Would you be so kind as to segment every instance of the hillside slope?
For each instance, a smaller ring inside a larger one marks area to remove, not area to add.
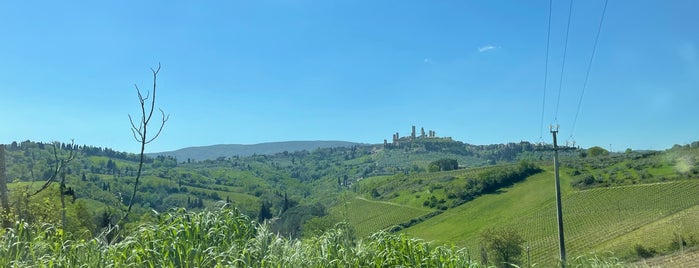
[[[341,147],[349,147],[362,144],[358,143],[342,141],[288,141],[284,142],[273,142],[248,145],[238,144],[226,144],[192,147],[188,147],[173,151],[153,153],[147,154],[152,157],[161,155],[174,157],[181,161],[189,159],[198,161],[215,159],[219,157],[230,157],[234,156],[247,157],[255,154],[262,155],[267,155],[279,153],[286,151],[290,152],[301,151],[305,150],[310,151],[320,148]]]
[[[638,233],[645,226],[653,224],[686,209],[699,205],[699,200],[695,199],[699,191],[699,180],[687,180],[671,182],[602,188],[580,191],[572,190],[569,176],[562,176],[564,218],[568,256],[580,256],[594,251],[614,248],[617,256],[629,257],[635,243],[644,243],[643,241],[633,239],[629,242],[628,236],[635,237],[660,234],[659,228],[648,228],[648,233]],[[524,182],[520,183],[497,194],[483,196],[405,230],[408,234],[431,241],[450,243],[469,248],[473,252],[479,252],[480,233],[487,228],[498,227],[515,227],[526,241],[525,247],[530,249],[531,262],[541,265],[551,265],[556,263],[558,250],[553,173],[549,171],[531,177]],[[685,230],[696,230],[699,226],[699,222],[692,222],[692,217],[684,217],[670,222],[682,221]],[[672,241],[669,237],[666,241],[656,242],[646,241],[644,246],[666,251],[665,246]],[[683,232],[678,227],[663,232],[663,237],[674,232]],[[685,232],[680,234],[686,237],[697,234]]]

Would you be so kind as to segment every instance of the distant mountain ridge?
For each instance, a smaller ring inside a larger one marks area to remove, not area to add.
[[[188,147],[172,151],[153,153],[146,154],[152,158],[160,155],[176,157],[180,162],[188,159],[200,161],[210,159],[215,159],[221,157],[242,156],[240,157],[250,156],[254,154],[263,155],[274,154],[286,151],[291,152],[306,150],[311,151],[319,148],[340,147],[348,147],[358,145],[364,145],[366,144],[344,141],[288,141],[284,142],[273,142],[248,145],[238,144],[224,144],[205,146]]]

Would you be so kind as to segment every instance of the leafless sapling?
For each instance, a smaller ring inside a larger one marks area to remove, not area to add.
[[[139,122],[134,122],[134,118],[130,115],[128,116],[131,124],[131,130],[136,141],[141,144],[140,152],[140,156],[138,168],[133,190],[126,213],[122,219],[125,220],[131,211],[136,195],[140,178],[141,178],[145,155],[145,146],[155,140],[161,133],[165,124],[169,120],[169,115],[165,115],[164,111],[160,109],[162,117],[160,124],[157,131],[152,137],[148,137],[148,129],[150,121],[154,112],[156,100],[156,94],[157,76],[161,68],[160,62],[156,70],[151,68],[153,79],[152,95],[149,91],[145,98],[137,85],[134,85],[136,88],[141,110],[141,116]],[[146,103],[150,98],[150,104]]]

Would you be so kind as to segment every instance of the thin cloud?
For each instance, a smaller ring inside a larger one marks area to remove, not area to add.
[[[498,49],[501,47],[499,46],[487,45],[478,48],[478,52],[482,53],[485,52]]]
[[[424,58],[423,62],[426,64],[430,64],[433,63],[432,59],[430,58]]]

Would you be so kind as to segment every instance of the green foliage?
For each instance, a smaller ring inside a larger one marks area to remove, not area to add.
[[[59,186],[54,184],[50,186],[43,191],[28,199],[24,197],[25,192],[31,190],[27,189],[15,188],[10,197],[14,204],[13,211],[14,215],[9,215],[15,222],[18,218],[27,221],[44,224],[57,225],[61,225],[61,207],[59,191]],[[86,204],[85,200],[73,200],[69,195],[66,199],[66,222],[65,229],[66,235],[76,238],[90,239],[97,230],[96,225]]]
[[[301,228],[302,230],[303,238],[307,239],[312,237],[321,235],[335,227],[337,223],[342,221],[334,215],[327,215],[323,217],[314,217],[308,220],[303,223]],[[350,225],[348,228],[352,228]]]
[[[499,267],[509,267],[512,265],[520,265],[521,263],[520,258],[523,252],[523,247],[524,239],[512,228],[506,228],[498,229],[488,228],[482,232],[480,242],[484,251],[482,261],[485,265],[491,263]]]
[[[443,158],[430,163],[430,164],[428,168],[429,172],[446,171],[454,170],[458,169],[458,161],[455,159]]]
[[[467,251],[455,247],[435,246],[421,240],[402,235],[396,235],[380,232],[360,241],[356,240],[346,225],[341,224],[322,234],[305,240],[289,239],[271,232],[267,225],[258,225],[234,209],[224,209],[215,211],[189,212],[179,210],[157,215],[157,222],[144,224],[133,230],[124,232],[122,241],[109,244],[100,239],[84,240],[70,240],[62,237],[62,231],[49,225],[37,226],[21,223],[0,233],[0,267],[19,267],[159,267],[482,267],[472,260]]]
[[[613,154],[605,156],[592,157],[583,159],[564,159],[561,165],[572,169],[569,175],[573,176],[572,185],[578,189],[586,189],[598,187],[605,187],[648,183],[699,178],[699,165],[694,164],[699,157],[699,150],[692,150],[682,147],[664,152],[644,151],[633,151],[622,154]]]
[[[601,147],[597,146],[592,146],[594,147],[590,147],[587,151],[588,155],[592,157],[603,156],[609,155],[609,151]]]
[[[283,212],[271,225],[273,231],[281,235],[297,238],[301,236],[304,231],[302,227],[306,221],[327,215],[326,207],[319,203],[311,205],[302,205],[293,207]]]
[[[634,251],[637,256],[644,259],[653,257],[654,256],[658,253],[657,252],[654,248],[647,248],[640,244],[636,244],[634,247]]]
[[[146,158],[146,171],[140,185],[130,227],[113,238],[99,233],[121,216],[125,207],[124,195],[133,188],[136,163],[126,154],[86,146],[78,147],[78,157],[66,167],[66,186],[75,191],[67,203],[68,224],[65,231],[54,227],[41,228],[59,224],[60,206],[55,189],[21,203],[21,195],[40,186],[44,170],[50,166],[52,155],[47,146],[28,141],[8,149],[8,173],[14,221],[24,220],[32,231],[32,242],[16,246],[35,247],[29,254],[60,259],[53,263],[75,264],[61,260],[61,253],[43,254],[45,248],[76,247],[110,256],[102,250],[111,247],[103,241],[116,244],[133,239],[135,227],[144,222],[157,225],[172,206],[189,208],[189,213],[204,213],[224,200],[244,214],[258,216],[262,202],[266,203],[274,221],[266,230],[272,234],[279,232],[285,241],[299,245],[343,228],[343,237],[365,238],[364,242],[352,241],[349,246],[356,247],[368,241],[370,234],[380,230],[406,232],[439,243],[456,243],[478,253],[477,243],[483,229],[492,225],[525,226],[522,235],[531,245],[533,262],[546,266],[555,247],[554,226],[547,219],[555,217],[549,173],[536,174],[542,170],[530,162],[425,173],[429,163],[448,158],[468,167],[480,166],[489,161],[501,162],[510,159],[539,159],[547,154],[528,151],[526,143],[495,146],[474,146],[443,139],[428,145],[416,142],[412,148],[384,149],[373,146],[358,146],[245,157],[232,157],[213,160],[179,162],[173,158]],[[583,253],[592,248],[632,254],[634,245],[639,243],[662,254],[675,250],[671,247],[692,247],[699,234],[690,212],[671,223],[682,240],[662,232],[665,228],[644,228],[697,204],[695,178],[699,178],[698,156],[696,148],[680,146],[664,152],[633,151],[629,153],[584,158],[576,158],[580,151],[562,152],[565,210],[570,212],[566,219],[572,233],[569,241],[573,255]],[[314,204],[324,204],[330,215],[307,213]],[[91,259],[72,255],[90,266],[104,265]],[[16,262],[18,266],[51,266],[23,260]],[[639,237],[658,237],[651,241],[641,241]],[[307,240],[287,239],[292,234]],[[588,190],[576,193],[570,186]],[[335,227],[338,221],[347,221],[346,225]],[[247,265],[231,262],[221,266]],[[153,216],[152,210],[160,212],[160,218]],[[360,199],[355,196],[377,199],[373,200]],[[18,253],[6,251],[9,257]],[[92,241],[80,245],[81,240]],[[455,154],[452,149],[464,152]]]
[[[651,267],[647,265],[629,265],[621,260],[610,252],[607,252],[603,254],[598,254],[594,253],[582,255],[576,257],[569,261],[567,265],[569,267],[578,267],[601,268],[612,268],[616,267],[620,268],[629,267]]]
[[[428,209],[403,206],[386,202],[374,201],[358,197],[349,199],[342,203],[329,209],[329,216],[346,222],[355,229],[358,237],[363,238],[379,230],[387,229],[404,223],[408,223],[422,216],[430,214],[433,210]]]
[[[262,223],[263,222],[268,219],[272,218],[272,216],[273,216],[269,207],[266,202],[262,202],[260,210],[258,216],[258,222]]]
[[[528,143],[486,146],[475,146],[447,139],[435,138],[416,141],[413,149],[385,149],[380,146],[354,145],[347,147],[324,148],[312,151],[284,152],[272,155],[253,155],[249,157],[220,157],[214,160],[179,162],[176,158],[166,156],[146,157],[143,177],[139,182],[138,191],[134,199],[133,222],[140,218],[140,214],[153,210],[162,212],[174,207],[184,207],[190,209],[204,209],[221,200],[225,200],[250,215],[257,215],[262,201],[268,202],[270,212],[275,216],[294,206],[321,203],[329,206],[337,202],[337,196],[342,192],[352,189],[360,180],[379,175],[409,174],[414,175],[423,174],[430,163],[442,159],[452,159],[466,166],[481,166],[492,160],[515,159],[516,155],[529,149]],[[117,152],[112,149],[82,145],[74,148],[78,153],[75,160],[66,167],[66,187],[73,190],[75,199],[89,201],[88,214],[98,215],[107,206],[114,212],[122,211],[129,202],[128,194],[133,190],[138,168],[138,155]],[[8,148],[8,174],[10,185],[44,179],[49,171],[52,157],[51,146],[38,142],[24,141]],[[438,191],[433,194],[446,203],[434,204],[435,208],[446,209],[462,201],[453,192],[450,199],[444,191]],[[415,194],[390,191],[373,191],[374,198],[406,198]],[[412,202],[420,206],[431,194],[425,194]],[[65,143],[60,146],[59,154],[69,146]],[[443,167],[449,170],[459,164]],[[29,203],[41,201],[36,198]]]
[[[635,244],[640,243],[647,247],[652,247],[661,254],[671,253],[670,241],[675,241],[674,245],[678,245],[674,231],[686,238],[688,247],[692,248],[689,237],[699,237],[699,199],[695,198],[699,190],[699,180],[686,180],[661,183],[590,189],[578,192],[569,185],[570,179],[565,169],[562,174],[563,206],[568,256],[580,255],[594,250],[600,252],[613,251],[617,257],[629,258]],[[400,232],[440,243],[454,243],[476,252],[480,252],[479,238],[482,231],[488,228],[511,227],[518,229],[530,248],[531,263],[546,267],[556,265],[554,257],[558,253],[555,196],[552,179],[554,174],[550,170],[533,176],[511,188],[506,188],[498,195],[485,195],[455,208],[451,208],[436,216]]]
[[[484,194],[496,192],[500,189],[511,185],[541,171],[540,168],[523,160],[519,165],[504,165],[491,167],[463,169],[441,172],[436,172],[378,177],[363,180],[357,184],[357,191],[361,194],[374,198],[417,207],[422,206],[444,210],[458,206]]]

